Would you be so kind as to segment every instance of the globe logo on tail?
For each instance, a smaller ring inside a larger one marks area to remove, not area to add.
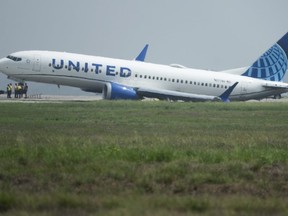
[[[287,62],[288,62],[286,54],[282,48],[277,44],[276,44],[271,48],[258,59],[243,75],[245,76],[262,79],[273,81],[281,81],[283,78],[287,69]]]

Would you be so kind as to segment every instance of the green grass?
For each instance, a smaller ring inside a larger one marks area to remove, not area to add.
[[[0,103],[0,215],[61,215],[65,214],[80,215],[218,215],[288,215],[288,112],[288,103],[187,103],[112,101],[93,102],[22,104],[24,103]]]

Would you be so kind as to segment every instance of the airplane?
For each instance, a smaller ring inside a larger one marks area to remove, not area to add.
[[[287,71],[288,63],[287,57],[288,55],[288,31],[283,37],[259,58],[248,68],[235,69],[219,72],[188,68],[178,64],[168,65],[163,65],[144,62],[148,48],[148,43],[136,58],[132,60],[126,60],[103,57],[52,51],[23,51],[13,53],[4,58],[0,59],[0,71],[12,79],[24,81],[31,81],[76,87],[88,92],[102,93],[104,99],[127,99],[134,100],[146,98],[156,98],[164,100],[199,101],[243,101],[253,99],[261,99],[288,92],[288,83],[281,82]]]

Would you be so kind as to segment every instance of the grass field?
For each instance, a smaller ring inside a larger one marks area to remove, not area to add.
[[[164,102],[98,101],[96,102],[36,103],[0,103],[0,214],[7,215],[162,215],[288,215],[288,103],[174,103]]]

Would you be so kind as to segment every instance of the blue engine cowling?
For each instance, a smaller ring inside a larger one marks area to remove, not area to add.
[[[135,90],[131,87],[129,87],[113,83],[106,83],[103,88],[103,99],[108,99],[112,100],[116,99],[128,99],[133,100],[140,99]]]

